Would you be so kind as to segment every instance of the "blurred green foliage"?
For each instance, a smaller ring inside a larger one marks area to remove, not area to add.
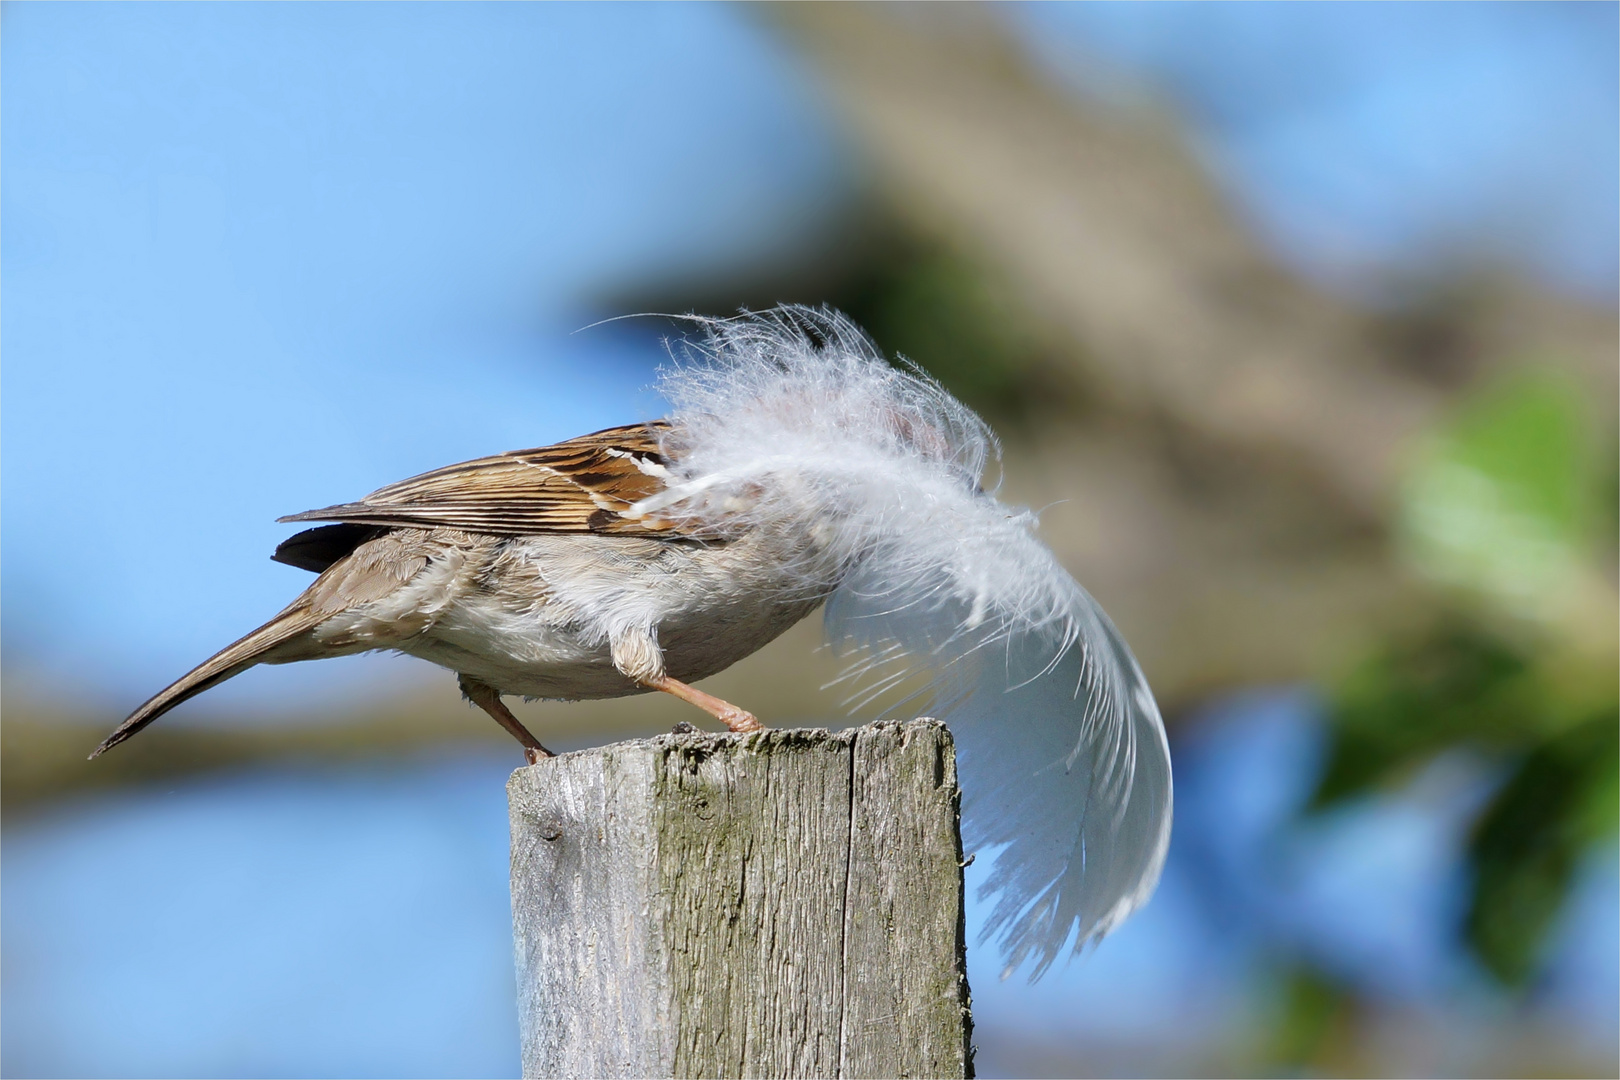
[[[1534,618],[1555,618],[1576,582],[1600,508],[1587,421],[1577,389],[1562,378],[1530,369],[1480,391],[1466,401],[1456,417],[1432,435],[1408,469],[1401,493],[1398,528],[1405,555],[1422,574],[1438,583],[1475,592],[1511,614]]]
[[[1613,833],[1618,812],[1616,759],[1620,757],[1620,716],[1600,712],[1572,729],[1532,747],[1522,758],[1475,827],[1468,854],[1476,880],[1464,930],[1475,953],[1498,978],[1509,984],[1523,984],[1534,974],[1539,947],[1560,910],[1580,860],[1590,846]]]
[[[1500,759],[1505,778],[1475,822],[1466,854],[1474,882],[1462,934],[1483,965],[1506,985],[1522,985],[1532,977],[1544,942],[1566,898],[1580,859],[1594,844],[1615,833],[1620,814],[1620,697],[1612,635],[1613,586],[1595,567],[1607,544],[1599,524],[1614,507],[1611,470],[1594,467],[1595,445],[1579,395],[1562,380],[1529,370],[1474,394],[1416,455],[1401,493],[1400,539],[1413,569],[1447,593],[1446,613],[1430,625],[1382,641],[1342,680],[1335,698],[1332,749],[1311,805],[1318,810],[1401,778],[1445,750],[1466,745]]]
[[[1267,1027],[1267,1044],[1262,1047],[1262,1060],[1269,1066],[1268,1073],[1274,1075],[1297,1075],[1343,1063],[1347,1031],[1354,1030],[1355,999],[1340,983],[1306,963],[1285,963],[1280,972],[1281,980],[1277,1015]]]
[[[1526,726],[1539,726],[1533,663],[1520,650],[1476,625],[1454,616],[1418,635],[1385,642],[1341,683],[1335,703],[1333,749],[1312,800],[1313,808],[1323,808],[1404,776],[1408,770],[1460,741],[1483,742],[1510,750],[1523,744]]]

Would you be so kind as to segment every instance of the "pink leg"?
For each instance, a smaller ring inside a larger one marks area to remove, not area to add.
[[[754,715],[727,702],[667,676],[644,680],[644,685],[668,693],[705,711],[723,723],[731,732],[751,732],[764,730],[764,726]]]
[[[499,692],[487,684],[463,674],[458,677],[460,688],[467,699],[485,711],[523,745],[526,758],[530,764],[536,764],[541,758],[553,756],[503,704]]]

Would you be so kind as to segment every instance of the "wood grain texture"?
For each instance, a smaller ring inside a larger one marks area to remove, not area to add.
[[[525,1076],[971,1076],[955,749],[943,724],[883,722],[844,732],[774,730],[750,735],[672,735],[567,755],[516,771],[509,784],[512,827],[512,891]]]

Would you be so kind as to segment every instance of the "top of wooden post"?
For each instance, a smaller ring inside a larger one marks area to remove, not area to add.
[[[508,784],[512,825],[512,884],[525,1076],[963,1076],[971,1073],[954,743],[942,723],[882,722],[847,731],[771,730],[758,733],[668,735],[556,757],[516,771]]]

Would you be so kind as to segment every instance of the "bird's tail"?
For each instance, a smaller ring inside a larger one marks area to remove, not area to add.
[[[223,649],[145,702],[117,727],[90,755],[91,760],[132,736],[176,706],[264,661],[267,652],[313,628],[323,618],[304,603],[296,603],[271,620]]]

